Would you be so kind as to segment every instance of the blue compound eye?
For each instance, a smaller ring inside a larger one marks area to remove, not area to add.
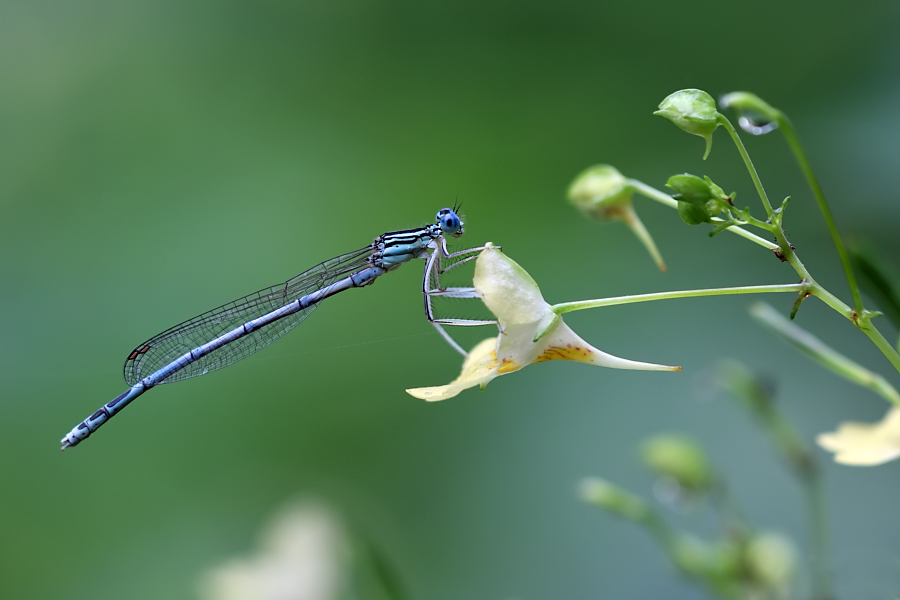
[[[457,230],[460,226],[460,222],[457,216],[451,213],[450,213],[443,216],[441,220],[442,229],[449,231],[453,231]]]

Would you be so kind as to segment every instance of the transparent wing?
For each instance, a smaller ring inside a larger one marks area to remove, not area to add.
[[[339,280],[367,265],[367,261],[374,249],[371,245],[359,250],[330,259],[302,273],[283,283],[266,288],[204,313],[162,332],[138,346],[129,354],[124,366],[125,381],[131,386],[192,350],[251,320],[255,319]],[[315,304],[298,312],[273,322],[213,351],[166,378],[162,383],[169,383],[205,374],[232,364],[260,350],[282,336],[306,318],[316,308]]]

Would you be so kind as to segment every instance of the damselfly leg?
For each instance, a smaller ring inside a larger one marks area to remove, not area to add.
[[[478,257],[474,255],[484,250],[486,246],[472,248],[452,253],[448,252],[446,245],[446,241],[442,238],[428,258],[423,279],[423,291],[425,304],[426,318],[434,325],[437,330],[452,347],[465,357],[468,353],[443,329],[442,325],[463,326],[499,325],[496,320],[455,319],[451,318],[435,318],[432,302],[432,298],[437,297],[465,299],[481,299],[481,293],[475,287],[453,287],[441,288],[439,276]],[[473,255],[443,267],[442,261],[468,255]]]

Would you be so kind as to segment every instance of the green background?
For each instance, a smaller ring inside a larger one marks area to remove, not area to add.
[[[694,434],[709,448],[755,524],[805,540],[799,490],[749,418],[733,401],[709,392],[708,375],[721,357],[735,357],[775,382],[781,405],[809,440],[845,419],[877,420],[887,408],[881,399],[825,372],[750,322],[746,298],[707,298],[603,309],[568,315],[567,322],[595,346],[627,358],[685,366],[679,374],[602,370],[563,361],[542,364],[437,405],[414,400],[403,389],[447,382],[458,374],[459,357],[434,334],[422,315],[419,263],[324,304],[302,327],[263,352],[220,373],[152,391],[86,444],[60,455],[57,439],[125,387],[119,368],[134,345],[179,321],[367,243],[381,232],[429,223],[437,209],[462,199],[467,232],[456,247],[495,242],[532,274],[550,302],[695,287],[794,282],[795,273],[756,245],[726,234],[711,240],[660,205],[636,201],[670,268],[662,275],[624,226],[586,221],[564,202],[565,187],[582,168],[603,161],[658,188],[677,171],[707,174],[754,206],[752,187],[733,147],[719,131],[710,160],[701,162],[703,142],[650,115],[663,96],[683,87],[701,87],[715,96],[737,89],[750,89],[791,115],[844,231],[867,239],[891,258],[900,250],[896,160],[900,153],[900,12],[896,3],[782,2],[143,2],[13,0],[0,4],[0,560],[0,598],[192,598],[204,570],[249,550],[268,515],[297,494],[324,498],[378,543],[417,599],[700,598],[703,594],[680,579],[643,532],[580,503],[575,486],[584,475],[602,475],[650,498],[652,480],[639,466],[635,445],[660,430]],[[841,468],[817,451],[826,468],[836,592],[842,598],[885,598],[900,590],[897,463],[873,469]],[[845,298],[849,297],[822,220],[779,135],[747,141],[772,197],[793,196],[787,230],[813,274]],[[898,380],[867,338],[812,299],[797,320],[854,358]],[[703,534],[712,528],[703,518],[670,515]],[[770,300],[785,312],[793,300],[785,294]],[[461,336],[473,344],[486,330]]]

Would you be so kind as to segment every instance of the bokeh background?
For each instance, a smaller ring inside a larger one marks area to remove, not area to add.
[[[662,275],[623,225],[587,222],[564,202],[566,186],[582,168],[603,161],[658,188],[676,172],[705,173],[752,204],[753,190],[734,149],[720,131],[708,162],[701,162],[703,142],[650,115],[661,98],[682,87],[700,87],[714,94],[751,89],[792,116],[843,229],[895,258],[900,205],[895,181],[900,153],[900,9],[891,2],[660,2],[74,1],[9,0],[0,4],[0,419],[0,598],[195,598],[202,573],[230,557],[248,552],[271,513],[299,494],[326,502],[379,546],[415,599],[700,598],[704,595],[680,579],[645,534],[580,502],[575,485],[585,475],[602,475],[650,498],[652,479],[640,469],[635,445],[661,430],[693,434],[708,447],[756,525],[785,531],[805,547],[800,492],[754,424],[733,401],[708,392],[706,375],[723,356],[738,359],[776,383],[779,403],[809,440],[843,420],[877,420],[886,408],[882,400],[821,370],[751,322],[743,298],[693,299],[587,311],[566,318],[585,339],[618,356],[685,366],[679,374],[603,370],[559,361],[533,367],[441,404],[426,404],[405,395],[404,388],[444,383],[457,375],[460,361],[423,318],[418,264],[331,300],[295,331],[261,353],[220,373],[153,390],[82,446],[60,455],[57,440],[81,419],[125,389],[120,366],[133,345],[180,321],[362,245],[381,232],[429,223],[437,209],[461,199],[467,229],[457,248],[493,241],[531,272],[551,302],[693,287],[792,282],[795,274],[765,251],[728,234],[711,240],[660,205],[636,201],[670,268]],[[886,598],[900,590],[899,465],[867,469],[840,468],[818,450],[827,471],[835,589],[840,598]],[[788,231],[814,275],[848,297],[820,215],[781,137],[747,141],[772,197],[793,196]],[[797,320],[851,356],[899,381],[868,340],[823,306],[809,300]],[[792,297],[770,298],[787,311]],[[467,344],[489,332],[466,332]]]

